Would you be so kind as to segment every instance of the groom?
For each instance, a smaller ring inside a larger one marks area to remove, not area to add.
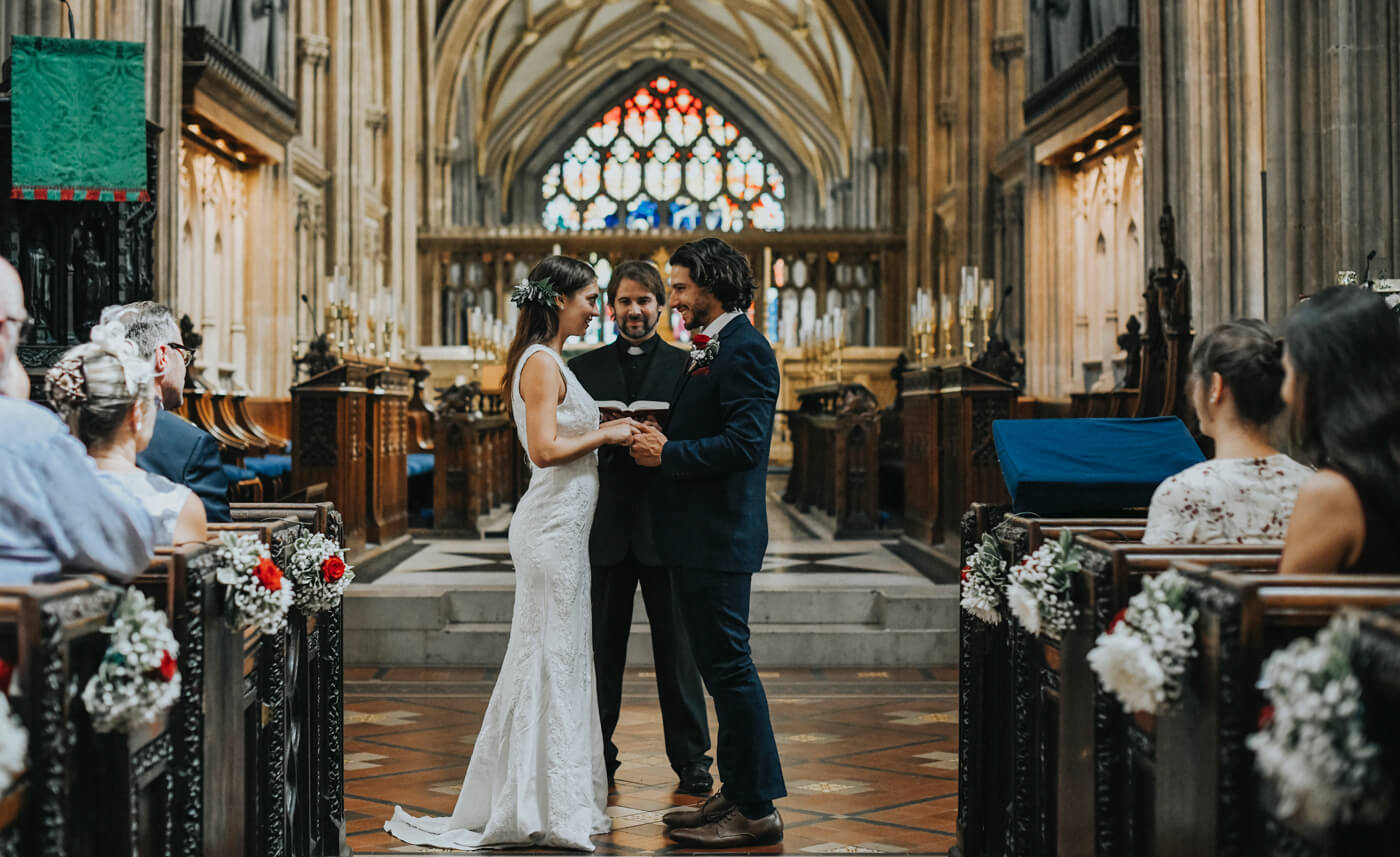
[[[681,246],[671,258],[671,305],[692,333],[690,363],[677,385],[665,433],[653,426],[635,438],[630,454],[642,466],[659,467],[671,500],[653,505],[655,533],[669,535],[656,541],[663,563],[673,567],[696,662],[714,703],[719,726],[716,756],[723,787],[700,807],[674,811],[663,817],[673,841],[691,848],[727,848],[773,844],[783,839],[782,821],[772,802],[786,793],[764,690],[751,657],[748,622],[752,574],[759,571],[767,545],[766,474],[780,374],[771,346],[744,314],[753,299],[754,280],[747,258],[718,238],[705,238]]]

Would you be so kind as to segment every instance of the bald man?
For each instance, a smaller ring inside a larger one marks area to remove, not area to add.
[[[17,272],[0,258],[0,426],[0,484],[6,487],[0,494],[0,585],[28,583],[39,577],[60,572],[98,572],[125,583],[146,568],[153,554],[154,528],[152,520],[134,498],[118,495],[97,478],[95,463],[54,413],[27,400],[30,384],[17,356],[22,335],[30,325]]]

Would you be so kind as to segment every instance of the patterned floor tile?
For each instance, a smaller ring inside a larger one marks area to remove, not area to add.
[[[781,670],[766,682],[790,796],[777,802],[787,827],[784,844],[739,853],[944,855],[952,845],[956,811],[956,723],[945,722],[944,714],[955,718],[956,699],[941,676],[935,680],[922,671],[880,670]],[[413,814],[447,815],[452,811],[490,689],[488,680],[480,691],[461,693],[462,671],[391,667],[358,677],[347,702],[346,757],[347,825],[350,845],[358,856],[437,853],[401,843],[384,833],[381,826],[397,803]],[[629,671],[617,738],[622,763],[607,811],[615,822],[611,834],[594,838],[598,855],[690,854],[667,839],[660,817],[672,807],[694,805],[702,799],[673,792],[677,781],[666,756],[651,670]],[[393,681],[393,694],[373,692],[376,683]],[[516,854],[560,853],[524,850]],[[951,759],[952,769],[937,767]]]

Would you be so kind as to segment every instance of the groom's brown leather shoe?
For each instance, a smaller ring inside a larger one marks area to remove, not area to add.
[[[748,819],[735,807],[731,807],[721,818],[698,827],[673,829],[667,833],[678,845],[700,849],[714,849],[771,845],[783,841],[783,827],[781,817],[776,810],[769,815],[759,819]]]
[[[737,808],[722,793],[717,792],[702,803],[693,807],[674,810],[665,814],[662,821],[669,828],[695,828],[716,821],[729,811]]]

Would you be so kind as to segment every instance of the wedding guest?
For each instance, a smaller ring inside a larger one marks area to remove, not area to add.
[[[1282,542],[1300,485],[1312,474],[1311,469],[1278,451],[1269,440],[1269,425],[1283,410],[1281,386],[1284,374],[1280,344],[1262,321],[1247,319],[1220,324],[1198,340],[1191,351],[1191,373],[1187,387],[1203,433],[1215,442],[1215,457],[1184,470],[1161,483],[1152,497],[1143,542],[1149,544],[1261,544]]]
[[[141,504],[155,524],[157,544],[177,545],[208,539],[204,507],[190,489],[137,467],[137,454],[148,446],[156,425],[155,385],[152,368],[125,336],[121,323],[110,323],[93,328],[90,342],[69,350],[46,374],[48,400],[96,462],[100,476],[117,490],[127,492]]]
[[[593,645],[605,758],[610,783],[619,765],[618,749],[613,739],[619,717],[635,595],[640,586],[650,627],[655,672],[667,758],[679,778],[678,792],[708,796],[712,787],[710,741],[703,687],[684,626],[672,571],[660,560],[648,509],[665,498],[657,473],[634,462],[625,447],[604,447],[599,450],[599,497],[590,537]],[[569,365],[590,395],[597,401],[669,401],[688,363],[687,352],[665,343],[656,330],[665,304],[665,288],[658,269],[649,262],[633,260],[620,263],[613,271],[609,302],[619,335],[613,343],[574,358]]]
[[[1358,287],[1327,288],[1294,309],[1285,326],[1284,392],[1296,441],[1320,468],[1300,489],[1280,566],[1282,573],[1400,573],[1400,336],[1400,321],[1380,295]]]
[[[153,523],[141,507],[121,492],[110,491],[98,477],[93,462],[52,411],[28,400],[29,382],[16,354],[23,331],[30,325],[17,272],[0,258],[0,427],[0,486],[0,584],[22,584],[63,569],[96,572],[125,582],[145,569],[153,553]]]
[[[187,366],[193,357],[193,350],[184,345],[181,333],[172,311],[164,305],[149,300],[105,309],[102,315],[102,322],[118,321],[125,328],[126,338],[132,341],[143,358],[152,363],[160,408],[154,419],[154,432],[148,446],[137,455],[137,465],[144,470],[190,488],[202,502],[207,520],[213,522],[229,522],[228,485],[216,441],[208,433],[174,413],[182,405]]]

